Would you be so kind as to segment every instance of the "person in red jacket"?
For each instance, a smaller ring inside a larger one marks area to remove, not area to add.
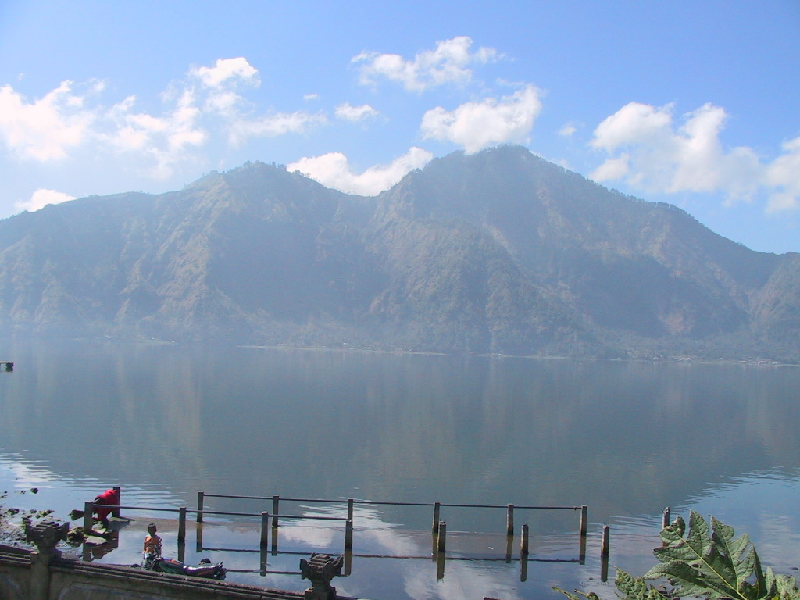
[[[96,519],[101,522],[104,526],[108,526],[108,515],[116,509],[110,508],[106,508],[106,506],[118,506],[120,502],[120,495],[118,490],[114,489],[109,489],[94,498],[94,514],[96,515]]]

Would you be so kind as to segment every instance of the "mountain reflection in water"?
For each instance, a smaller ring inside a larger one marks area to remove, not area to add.
[[[126,505],[194,508],[197,491],[222,494],[427,502],[589,506],[590,531],[585,564],[528,561],[526,582],[520,582],[517,536],[514,541],[514,560],[506,564],[502,512],[447,509],[448,556],[473,558],[498,551],[497,561],[446,561],[444,579],[438,580],[435,560],[354,557],[352,575],[333,581],[340,593],[377,598],[534,598],[549,595],[551,585],[612,591],[600,583],[599,534],[603,524],[611,525],[611,564],[640,573],[651,566],[663,507],[685,516],[690,508],[713,515],[753,538],[764,561],[785,573],[799,565],[797,493],[800,455],[798,396],[800,369],[724,365],[595,362],[217,347],[103,343],[33,344],[18,342],[3,346],[16,363],[14,373],[0,373],[0,475],[4,490],[39,485],[41,494],[20,496],[18,501],[55,508],[60,517],[110,485],[121,485]],[[431,556],[430,511],[383,507],[358,513],[355,554]],[[515,514],[516,529],[530,522],[532,559],[548,557],[578,558],[578,515]],[[341,551],[342,530],[287,522],[279,532],[279,551]],[[228,521],[204,526],[203,546],[258,548],[258,524]],[[121,531],[119,548],[99,560],[127,564],[138,561],[146,514]],[[262,576],[257,573],[231,573],[229,580],[302,590],[307,583],[292,575]],[[259,570],[259,553],[203,553],[235,570]],[[298,555],[269,556],[270,570],[297,570]],[[214,500],[217,510],[271,511],[271,503],[243,505]],[[164,519],[165,544],[175,549],[176,527]],[[196,557],[190,526],[186,546],[187,563]]]

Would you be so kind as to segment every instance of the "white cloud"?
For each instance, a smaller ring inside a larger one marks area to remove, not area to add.
[[[763,166],[752,149],[741,147],[726,152],[722,147],[719,137],[727,117],[725,110],[709,103],[683,116],[683,123],[676,129],[674,125],[671,106],[658,107],[637,103],[629,103],[599,124],[595,131],[591,145],[612,155],[590,175],[598,181],[622,179],[634,187],[653,193],[700,192],[724,192],[730,202],[742,199],[749,200],[759,189]]]
[[[577,130],[576,126],[571,122],[566,124],[559,130],[558,134],[564,137],[571,137]]]
[[[469,52],[473,40],[465,35],[448,40],[436,42],[436,49],[418,53],[413,60],[407,60],[396,54],[380,54],[373,52],[364,52],[354,57],[351,62],[360,63],[360,82],[365,85],[374,85],[377,79],[382,77],[402,84],[406,90],[420,92],[435,86],[445,84],[466,84],[471,80],[472,70],[468,67],[473,64],[483,64],[497,60],[499,57],[495,49],[482,47],[475,52]]]
[[[509,142],[526,142],[541,107],[541,102],[536,88],[531,84],[511,95],[499,99],[489,98],[479,102],[469,102],[461,105],[451,112],[439,107],[426,112],[422,120],[421,131],[425,139],[448,140],[460,145],[470,154],[494,144]]]
[[[60,159],[85,158],[124,154],[125,168],[153,178],[162,179],[172,176],[180,165],[190,164],[200,159],[199,152],[216,135],[226,136],[231,145],[241,144],[251,137],[271,137],[293,133],[302,133],[328,120],[323,113],[311,114],[304,111],[257,114],[250,102],[236,90],[240,85],[259,86],[258,71],[244,58],[218,59],[213,65],[190,68],[184,79],[175,81],[161,94],[162,108],[158,111],[138,110],[136,96],[130,96],[109,106],[101,104],[99,96],[105,91],[105,82],[91,81],[79,85],[67,80],[40,99],[29,101],[9,85],[0,87],[0,144],[21,159],[45,162]],[[372,113],[367,105],[343,110],[343,115],[364,118]]]
[[[251,66],[247,60],[243,57],[227,59],[218,59],[213,67],[202,66],[190,70],[190,75],[197,77],[206,87],[217,88],[226,83],[238,80],[253,86],[258,86],[260,82],[258,75],[258,70]]]
[[[133,111],[136,99],[132,96],[113,106],[107,112],[105,116],[110,125],[96,134],[99,139],[109,144],[118,151],[136,155],[149,164],[144,171],[150,176],[157,179],[165,179],[173,175],[175,167],[180,163],[193,159],[192,149],[202,147],[209,139],[209,132],[199,124],[203,112],[198,108],[195,93],[190,89],[185,89],[175,100],[175,106],[161,118],[145,113],[138,113]]]
[[[671,106],[660,108],[634,102],[631,102],[614,114],[606,118],[596,129],[591,144],[595,147],[611,151],[620,146],[646,141],[650,141],[654,138],[668,136],[672,120]]]
[[[375,195],[389,188],[401,180],[406,174],[415,169],[422,168],[434,157],[431,153],[417,147],[412,147],[406,154],[386,166],[374,166],[357,175],[352,172],[347,157],[342,153],[334,152],[319,156],[303,158],[287,166],[289,171],[298,171],[329,187],[345,192],[366,195]]]
[[[592,178],[598,181],[603,181],[621,179],[629,173],[629,155],[623,152],[619,157],[608,159],[591,174]]]
[[[380,113],[368,104],[366,104],[359,106],[353,106],[346,102],[335,108],[335,116],[340,119],[351,121],[358,121],[377,116]]]
[[[50,204],[57,204],[68,201],[73,200],[75,197],[58,191],[40,188],[35,191],[29,200],[17,202],[14,207],[18,211],[36,211]]]
[[[766,183],[780,190],[770,196],[767,207],[767,213],[774,213],[786,210],[800,209],[800,136],[783,144],[784,154],[780,156],[767,167],[766,174]]]
[[[229,140],[232,145],[238,145],[244,142],[248,137],[274,137],[290,133],[304,133],[313,127],[327,122],[325,115],[321,113],[313,114],[303,111],[297,111],[292,113],[277,113],[254,119],[241,119],[231,124],[229,134]]]
[[[65,158],[69,151],[84,143],[96,118],[96,114],[83,108],[85,98],[72,93],[73,81],[63,81],[61,85],[47,94],[42,98],[29,103],[8,84],[0,88],[0,137],[11,151],[21,157],[45,162]]]

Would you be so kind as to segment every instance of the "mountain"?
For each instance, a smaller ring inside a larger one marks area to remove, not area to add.
[[[433,161],[375,198],[343,194],[275,165],[251,163],[225,173],[212,172],[182,190],[155,196],[138,193],[80,199],[0,221],[0,333],[23,332],[141,336],[181,340],[222,339],[247,343],[365,347],[395,349],[623,357],[651,357],[685,354],[712,358],[753,357],[800,361],[800,255],[759,253],[719,236],[673,205],[643,201],[605,188],[513,145],[469,155],[455,153]]]

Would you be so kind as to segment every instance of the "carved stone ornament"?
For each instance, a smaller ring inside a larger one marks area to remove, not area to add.
[[[330,585],[331,579],[336,576],[340,576],[343,563],[343,559],[341,556],[334,558],[326,554],[322,554],[312,553],[310,560],[300,559],[300,568],[303,579],[309,579],[312,583],[311,587],[305,593],[306,600],[336,600],[336,589]]]
[[[26,540],[35,544],[40,555],[50,557],[58,557],[61,553],[56,548],[57,544],[61,541],[66,539],[67,534],[69,530],[69,523],[60,524],[53,521],[44,521],[32,526],[26,520],[25,525]]]

